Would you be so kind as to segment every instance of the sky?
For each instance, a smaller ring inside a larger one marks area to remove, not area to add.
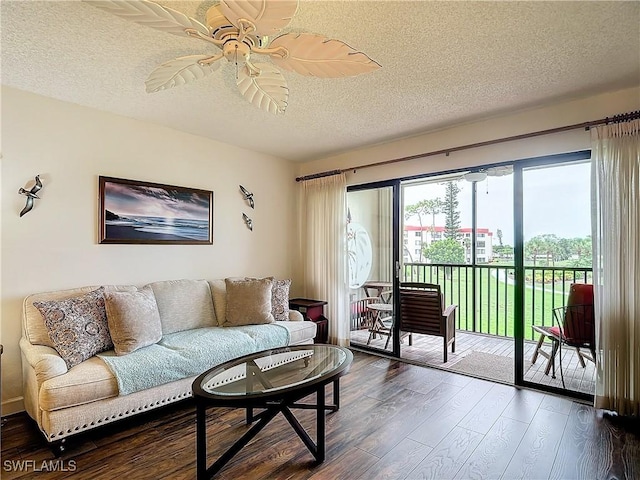
[[[105,183],[105,209],[121,216],[140,216],[207,220],[209,216],[209,207],[213,208],[213,205],[209,205],[209,195],[159,188],[128,185],[110,182]]]
[[[554,234],[561,238],[585,237],[591,234],[590,199],[590,162],[524,170],[523,174],[524,232],[525,241],[542,234]],[[501,177],[489,177],[485,180],[477,183],[478,215],[478,228],[487,228],[493,232],[493,245],[498,245],[497,230],[501,228],[504,245],[514,245],[513,219],[513,174]],[[403,192],[405,206],[423,200],[444,197],[445,185],[433,183],[406,187]],[[461,227],[471,227],[471,201],[472,183],[462,180],[457,183],[461,190],[458,196]],[[444,215],[440,214],[435,217],[435,225],[444,226]],[[417,218],[412,218],[406,224],[419,225]],[[426,225],[431,225],[431,216],[422,222]]]

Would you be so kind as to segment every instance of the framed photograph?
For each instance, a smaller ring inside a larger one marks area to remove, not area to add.
[[[213,192],[205,190],[108,177],[99,176],[99,229],[100,243],[123,244],[212,244],[213,210]]]

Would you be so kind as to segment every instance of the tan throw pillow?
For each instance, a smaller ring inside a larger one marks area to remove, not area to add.
[[[272,294],[272,278],[258,279],[247,279],[237,280],[225,278],[226,290],[226,308],[225,323],[221,326],[233,326],[274,323],[274,318],[272,312],[271,298]]]
[[[71,368],[100,352],[111,349],[113,345],[109,333],[105,311],[104,288],[100,288],[86,294],[57,301],[52,300],[32,303],[43,316],[45,325],[50,338],[56,350],[66,363],[67,368]]]
[[[222,326],[225,322],[226,312],[226,284],[224,279],[209,280],[209,284],[213,300],[214,308],[218,326]]]
[[[272,313],[276,321],[289,321],[289,296],[291,281],[289,278],[284,280],[274,280],[272,288]]]
[[[135,292],[105,292],[104,297],[108,324],[116,355],[125,355],[143,347],[157,343],[162,338],[162,330],[160,317],[154,293],[150,286],[146,286]]]

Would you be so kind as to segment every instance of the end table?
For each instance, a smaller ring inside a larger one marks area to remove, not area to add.
[[[327,343],[328,339],[328,320],[324,315],[324,306],[329,303],[325,301],[303,298],[296,298],[289,300],[289,309],[300,311],[307,321],[313,321],[317,326],[317,332],[313,343]]]

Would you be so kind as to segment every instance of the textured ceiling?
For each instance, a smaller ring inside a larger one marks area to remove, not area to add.
[[[213,47],[199,40],[178,37],[127,21],[79,1],[2,1],[2,84],[31,92],[170,127],[291,160],[304,161],[507,112],[603,92],[640,85],[640,2],[553,2],[315,1],[303,0],[287,32],[313,32],[342,40],[372,57],[383,67],[372,73],[344,79],[318,79],[284,71],[290,91],[287,113],[276,117],[251,105],[236,91],[233,65],[227,64],[213,74],[194,83],[151,94],[145,92],[144,81],[156,65],[179,56],[208,52]],[[157,1],[202,21],[213,1]]]

